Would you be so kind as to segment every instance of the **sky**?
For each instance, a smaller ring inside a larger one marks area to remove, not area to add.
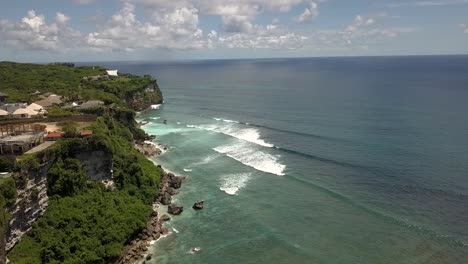
[[[458,54],[468,54],[468,0],[40,0],[16,0],[1,4],[0,15],[0,60],[39,62],[62,61],[171,60],[299,57]]]

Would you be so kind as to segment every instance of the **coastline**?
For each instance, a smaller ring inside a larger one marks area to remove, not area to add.
[[[163,226],[165,222],[170,221],[171,217],[166,214],[161,212],[161,207],[166,205],[167,197],[169,197],[169,201],[171,201],[172,196],[178,193],[173,189],[180,189],[183,178],[162,170],[162,176],[158,194],[156,201],[152,204],[153,211],[150,218],[147,222],[145,228],[137,234],[135,236],[127,245],[123,251],[121,258],[116,262],[117,264],[132,263],[146,263],[147,260],[151,260],[152,255],[149,251],[149,247],[161,238],[170,234],[169,229]],[[158,168],[162,168],[158,164]]]
[[[169,211],[167,207],[171,205],[177,206],[171,203],[172,196],[176,195],[181,187],[185,177],[173,175],[173,173],[163,169],[161,165],[155,163],[151,158],[161,155],[166,151],[167,147],[153,142],[156,137],[149,134],[146,140],[134,143],[134,147],[157,167],[162,171],[160,184],[157,196],[152,206],[153,211],[149,220],[148,220],[144,229],[134,236],[126,246],[121,256],[116,264],[133,263],[145,263],[153,258],[153,254],[149,252],[150,246],[162,238],[166,237],[171,234],[168,228],[164,226],[164,223],[170,221],[171,219],[167,212]],[[148,123],[138,120],[138,115],[149,111],[158,109],[161,105],[153,105],[143,110],[136,113],[135,120],[140,128]],[[180,207],[180,212],[171,214],[175,215],[182,213],[183,207]]]

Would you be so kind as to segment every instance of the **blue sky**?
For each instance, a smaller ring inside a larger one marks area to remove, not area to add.
[[[468,54],[468,0],[234,0],[50,0],[34,1],[16,0],[2,6],[0,13],[0,60],[29,61],[43,62],[52,61],[156,60],[236,58],[339,56],[450,54]]]

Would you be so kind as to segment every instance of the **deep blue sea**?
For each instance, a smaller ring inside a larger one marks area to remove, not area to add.
[[[154,263],[258,263],[375,264],[382,263],[447,264],[468,263],[468,56],[424,56],[420,57],[381,57],[189,61],[164,63],[133,62],[99,63],[104,66],[135,74],[149,74],[157,78],[166,102],[159,108],[141,115],[139,119],[150,122],[142,128],[157,137],[155,141],[168,147],[168,151],[154,160],[169,170],[188,178],[175,202],[184,206],[185,211],[168,224],[171,234],[155,243],[151,249]],[[196,212],[190,206],[198,199],[205,199],[205,209]],[[189,254],[193,246],[201,249],[197,254]]]

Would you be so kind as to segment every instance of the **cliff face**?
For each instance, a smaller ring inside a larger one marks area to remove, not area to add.
[[[22,235],[31,229],[32,225],[37,219],[39,217],[44,214],[47,208],[49,198],[47,194],[47,172],[50,168],[55,160],[54,158],[42,164],[39,168],[40,169],[21,172],[17,181],[19,185],[23,185],[18,188],[16,202],[9,210],[11,214],[11,218],[9,224],[9,229],[6,240],[6,251],[9,251],[21,239]]]
[[[9,209],[11,216],[9,224],[9,230],[6,237],[6,243],[5,250],[8,252],[18,243],[23,235],[31,229],[34,222],[45,213],[48,206],[49,198],[47,194],[47,173],[56,160],[56,157],[51,157],[41,164],[39,168],[21,172],[17,181],[17,185],[23,185],[22,188],[18,188],[16,203]],[[73,157],[81,161],[90,180],[103,181],[110,181],[112,177],[112,156],[104,151],[98,150],[97,151],[83,150],[75,154]]]
[[[151,82],[144,90],[134,93],[130,96],[128,96],[125,100],[129,107],[137,111],[141,111],[146,109],[155,104],[161,104],[163,101],[162,93],[156,81]]]

